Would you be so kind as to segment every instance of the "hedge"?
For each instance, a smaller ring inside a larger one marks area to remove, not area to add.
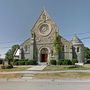
[[[50,60],[50,64],[52,65],[56,65],[57,61],[56,63],[56,60]]]
[[[56,63],[55,65],[57,64],[57,65],[73,65],[78,62],[78,61],[74,59],[73,60],[69,60],[69,59],[61,59],[57,61],[55,60],[55,61],[53,61],[51,59],[50,64],[54,65],[53,63]],[[55,61],[56,61],[56,62]]]
[[[29,65],[37,65],[38,64],[36,60],[29,60]]]
[[[25,59],[27,60],[23,59],[25,60],[14,60],[13,65],[37,65],[38,64],[36,60],[29,60]]]
[[[18,65],[25,65],[25,61],[18,61]]]
[[[30,61],[26,61],[25,64],[26,65],[30,65]]]
[[[65,65],[72,65],[72,64],[71,60],[65,59],[62,64]]]
[[[65,60],[58,60],[57,64],[59,65],[63,65],[63,61]]]
[[[78,63],[78,60],[76,59],[72,59],[72,65],[75,65],[75,63]]]

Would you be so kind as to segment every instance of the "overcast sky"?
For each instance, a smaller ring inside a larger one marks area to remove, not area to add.
[[[71,40],[74,34],[78,34],[76,35],[82,40],[85,45],[86,46],[90,47],[90,38],[88,38],[86,37],[90,37],[90,0],[0,0],[0,53],[2,58],[3,56],[10,47],[15,44],[20,44],[28,38],[29,38],[31,33],[30,33],[32,28],[34,24],[38,18],[43,8],[44,7],[45,7],[49,14],[56,23],[58,25],[59,29],[59,33],[68,40]],[[83,38],[87,38],[88,39],[81,39]]]

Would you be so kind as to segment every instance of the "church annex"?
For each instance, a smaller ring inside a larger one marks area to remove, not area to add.
[[[64,38],[60,35],[59,34],[59,29],[56,24],[51,18],[47,12],[48,11],[44,10],[41,13],[41,14],[36,22],[33,27],[31,31],[31,37],[29,38],[20,45],[20,48],[19,59],[23,59],[36,60],[39,62],[37,63],[49,63],[51,59],[56,59],[57,55],[55,54],[53,53],[55,53],[54,46],[54,41],[56,36],[58,36],[61,44],[62,49],[60,53],[60,59],[70,59],[68,60],[77,59],[80,63],[84,62],[84,45],[80,39],[75,35],[72,39],[73,40],[69,41]]]

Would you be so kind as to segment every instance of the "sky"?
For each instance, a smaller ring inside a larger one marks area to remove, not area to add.
[[[10,49],[12,45],[19,44],[23,43],[25,40],[31,36],[31,30],[34,24],[38,18],[40,14],[44,7],[46,9],[51,17],[55,22],[59,28],[59,34],[61,35],[68,40],[71,40],[72,38],[75,34],[81,39],[85,46],[90,47],[90,12],[90,0],[0,0],[0,55],[1,55],[0,57],[4,57],[5,53]]]

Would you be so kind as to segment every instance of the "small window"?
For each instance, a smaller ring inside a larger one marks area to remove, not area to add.
[[[51,50],[51,56],[53,56],[53,50]]]
[[[77,52],[79,52],[80,51],[78,46],[77,48]]]
[[[64,46],[62,46],[62,50],[64,53]]]
[[[32,34],[32,39],[33,37],[33,32]]]

